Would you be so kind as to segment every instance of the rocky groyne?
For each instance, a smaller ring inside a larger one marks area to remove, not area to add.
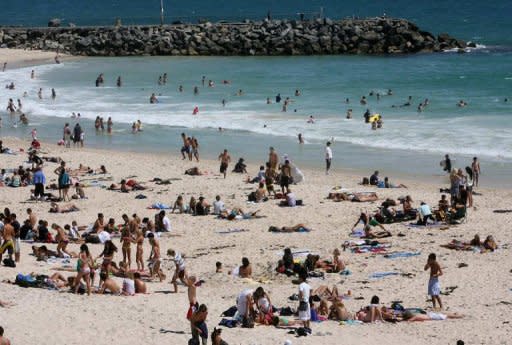
[[[406,54],[422,52],[438,52],[446,49],[465,48],[467,44],[446,34],[435,35],[421,30],[413,23],[404,19],[382,18],[370,18],[368,19],[348,19],[337,21],[322,19],[311,21],[281,20],[237,23],[214,23],[155,26],[135,26],[36,28],[0,27],[0,46],[9,48],[34,49],[57,51],[73,55],[94,56],[178,55],[310,55],[333,54]]]

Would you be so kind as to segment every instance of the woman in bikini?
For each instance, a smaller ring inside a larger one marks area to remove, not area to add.
[[[131,249],[132,237],[130,231],[130,226],[128,220],[127,222],[128,217],[126,215],[125,223],[122,229],[121,234],[122,251],[123,257],[123,262],[127,264],[129,269],[131,266]]]
[[[144,236],[143,232],[138,226],[135,232],[136,253],[136,262],[138,271],[144,271],[143,247],[144,237]]]
[[[117,248],[111,240],[109,240],[105,242],[103,251],[99,255],[97,258],[103,257],[103,261],[101,266],[101,270],[102,274],[104,272],[108,274],[108,273],[112,271],[112,264],[114,255],[117,251]]]
[[[91,267],[93,266],[93,262],[87,245],[83,243],[80,247],[80,252],[77,264],[77,275],[74,282],[74,290],[75,294],[78,293],[79,288],[81,279],[85,279],[87,290],[87,294],[90,295],[91,293]]]

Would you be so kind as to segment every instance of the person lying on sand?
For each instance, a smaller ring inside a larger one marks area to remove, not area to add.
[[[353,316],[349,313],[346,307],[342,301],[338,299],[336,299],[331,302],[331,307],[330,305],[328,319],[338,321],[343,321],[352,320]]]
[[[312,230],[311,229],[306,227],[304,223],[300,223],[293,226],[287,227],[283,227],[279,228],[274,226],[270,226],[268,230],[270,232],[280,232],[284,233],[297,232],[309,232]]]
[[[393,235],[388,230],[377,232],[373,232],[371,227],[369,224],[364,227],[364,232],[365,236],[361,238],[373,239],[378,238],[383,238],[390,237]]]
[[[385,177],[384,180],[384,188],[409,188],[403,184],[394,184],[389,181],[388,177]]]
[[[81,210],[74,204],[66,204],[68,205],[59,206],[56,202],[52,202],[51,205],[49,212],[52,213],[66,213],[78,211]]]
[[[337,247],[335,250],[334,248],[332,260],[325,260],[325,259],[317,261],[316,266],[317,268],[321,268],[325,270],[326,272],[331,273],[337,273],[342,271],[346,269],[346,264],[341,258],[341,253],[340,251]]]
[[[450,243],[440,246],[448,249],[459,250],[464,250],[471,251],[475,248],[479,248],[482,253],[490,251],[492,252],[497,249],[497,245],[492,235],[486,237],[485,241],[481,242],[480,238],[477,233],[470,242],[466,242],[454,239]]]
[[[259,218],[264,217],[257,214],[262,210],[257,210],[253,212],[245,212],[240,208],[234,207],[231,211],[226,209],[220,213],[219,218],[224,219],[230,220],[241,219],[246,219]]]
[[[8,302],[0,300],[0,307],[4,308],[8,308],[14,306],[15,304],[11,302]]]
[[[403,313],[403,317],[404,321],[412,322],[427,321],[443,321],[449,319],[460,319],[464,317],[464,315],[457,313],[448,313],[446,312],[440,313],[429,311],[425,313],[420,313],[422,312],[418,310],[412,311],[413,310],[408,310]]]
[[[372,323],[376,321],[384,321],[381,310],[379,309],[378,305],[380,301],[378,296],[373,296],[370,305],[366,306],[356,313],[356,319],[363,322],[368,323]]]
[[[32,246],[32,251],[33,255],[37,258],[37,261],[45,261],[50,257],[57,257],[58,255],[56,251],[51,250],[47,249],[46,245],[41,245],[43,246]]]

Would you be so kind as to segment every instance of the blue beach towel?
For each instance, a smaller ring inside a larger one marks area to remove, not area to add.
[[[390,276],[395,276],[401,274],[398,272],[376,272],[371,274],[370,274],[369,278],[372,279],[381,279]]]
[[[395,252],[393,253],[385,254],[384,257],[389,259],[402,258],[407,258],[421,255],[421,252]]]

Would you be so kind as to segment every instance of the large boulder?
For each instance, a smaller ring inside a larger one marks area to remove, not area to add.
[[[57,18],[53,18],[48,21],[48,27],[60,27],[61,23],[61,19]]]

